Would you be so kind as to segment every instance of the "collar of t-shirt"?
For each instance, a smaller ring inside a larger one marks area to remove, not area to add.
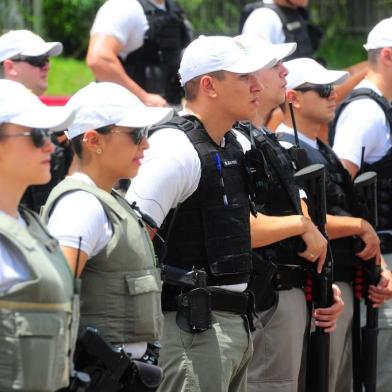
[[[0,211],[0,215],[4,215],[10,217],[15,220],[24,227],[27,227],[27,224],[24,219],[23,219],[19,213],[18,213],[17,217],[12,216],[1,210]]]
[[[69,176],[69,178],[70,178],[84,183],[90,185],[97,187],[97,186],[93,180],[86,174],[81,172],[76,172]]]
[[[316,139],[312,139],[300,132],[298,132],[298,138],[302,141],[306,143],[312,147],[318,150],[319,149],[318,144]],[[280,124],[278,129],[276,130],[279,132],[283,132],[289,134],[294,135],[294,131],[293,128],[290,127],[285,124]]]
[[[367,79],[363,79],[355,88],[354,90],[360,88],[369,88],[371,89],[381,96],[383,95],[382,93],[375,84],[371,81]]]

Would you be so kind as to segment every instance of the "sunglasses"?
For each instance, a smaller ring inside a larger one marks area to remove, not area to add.
[[[45,143],[51,137],[52,133],[53,132],[47,129],[34,128],[30,131],[23,132],[17,133],[2,133],[1,136],[8,137],[31,137],[33,144],[36,148],[41,148]]]
[[[147,137],[148,131],[149,130],[145,127],[141,128],[129,128],[129,130],[114,129],[109,132],[114,133],[124,133],[130,136],[135,145],[139,145],[144,137]]]
[[[334,88],[333,84],[323,84],[321,85],[315,85],[295,88],[294,90],[302,92],[313,91],[317,92],[320,97],[323,98],[329,98],[333,92]]]
[[[19,62],[25,62],[34,67],[42,68],[43,67],[49,63],[49,58],[46,54],[41,56],[20,56],[13,58],[12,57],[12,61]]]

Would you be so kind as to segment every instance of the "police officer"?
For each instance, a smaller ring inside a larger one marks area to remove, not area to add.
[[[159,229],[157,234],[165,240],[167,249],[164,263],[190,273],[193,267],[207,273],[207,296],[211,301],[211,308],[206,300],[199,306],[193,290],[177,288],[174,284],[165,284],[163,290],[163,307],[165,320],[160,361],[166,376],[159,389],[164,392],[184,390],[209,392],[246,391],[246,371],[252,352],[252,344],[245,316],[249,305],[249,295],[244,293],[251,270],[251,257],[249,215],[249,197],[243,175],[243,152],[230,129],[237,120],[253,118],[259,106],[258,94],[262,88],[254,72],[277,61],[268,52],[258,57],[229,37],[212,36],[195,39],[185,50],[179,71],[187,102],[185,113],[152,134],[149,139],[151,145],[139,174],[132,182],[126,198],[136,200],[142,210],[155,220]],[[198,325],[201,318],[204,325]]]
[[[318,48],[322,35],[321,29],[308,22],[308,16],[306,8],[310,0],[264,0],[248,4],[243,11],[243,16],[244,22],[242,32],[252,34],[263,36],[273,43],[278,44],[286,42],[297,42],[297,50],[288,58],[307,57],[312,57]]]
[[[131,91],[143,102],[148,106],[178,105],[181,101],[182,93],[177,74],[183,48],[190,42],[191,36],[189,24],[179,6],[172,0],[107,0],[99,10],[91,30],[91,36],[87,56],[87,63],[99,81],[111,81],[120,84]]]
[[[76,93],[67,103],[67,107],[75,108],[77,113],[67,132],[79,161],[78,171],[66,178],[53,189],[43,210],[43,218],[48,223],[49,231],[58,239],[72,271],[82,279],[80,332],[84,331],[87,326],[94,326],[107,341],[115,345],[120,345],[136,360],[153,351],[153,342],[160,338],[163,320],[160,297],[161,285],[159,271],[156,266],[152,244],[141,219],[130,205],[118,194],[112,190],[113,184],[121,178],[134,177],[138,170],[145,150],[148,146],[144,127],[171,118],[172,108],[147,108],[129,91],[119,85],[104,82],[90,84]]]
[[[40,96],[44,94],[48,87],[48,76],[50,69],[50,57],[61,55],[64,46],[59,42],[46,42],[39,36],[28,30],[13,30],[6,33],[0,37],[0,77],[8,80],[12,80],[23,84],[35,94]],[[72,161],[73,154],[66,141],[65,135],[62,139],[53,135],[51,140],[55,145],[55,150],[52,155],[51,168],[51,179],[48,184],[32,186],[28,187],[22,198],[21,202],[30,209],[39,212],[41,207],[45,202],[50,190],[60,181],[64,178],[67,173]],[[57,133],[63,135],[63,132]]]
[[[392,84],[390,76],[392,67],[390,59],[392,43],[391,37],[392,29],[392,18],[388,18],[379,22],[370,32],[364,46],[368,54],[369,70],[365,79],[359,83],[337,112],[338,116],[334,124],[335,136],[333,148],[353,178],[359,171],[363,160],[363,169],[377,172],[378,210],[378,232],[381,242],[381,249],[384,257],[390,268],[392,267],[392,214],[391,205],[392,197],[390,159],[392,152],[392,141],[391,137],[392,123],[390,102],[392,98],[391,92]],[[383,392],[389,390],[392,381],[390,364],[392,335],[392,311],[390,301],[379,310],[379,330],[377,390]],[[388,292],[382,294],[385,299],[389,297]],[[361,159],[363,146],[365,151]]]
[[[252,171],[256,171],[254,185],[256,196],[256,206],[260,216],[265,220],[263,233],[263,225],[258,224],[252,231],[252,245],[254,249],[254,275],[250,283],[255,292],[257,317],[253,334],[254,354],[248,370],[248,391],[302,390],[298,387],[304,338],[308,317],[303,287],[305,279],[303,265],[307,262],[318,262],[319,271],[325,259],[326,241],[308,217],[303,215],[303,207],[298,188],[293,181],[294,169],[291,156],[279,143],[274,135],[265,128],[261,128],[269,111],[284,101],[287,71],[280,61],[275,66],[258,72],[258,78],[265,88],[259,94],[262,105],[253,121],[253,125],[241,123],[236,126],[237,137],[247,152],[247,158]],[[235,38],[251,50],[273,52],[279,61],[288,56],[295,50],[296,44],[272,44],[255,36],[243,35]],[[333,331],[343,305],[337,288],[335,288],[335,304],[329,309],[317,309],[314,315],[318,326],[323,327],[328,332]],[[307,246],[300,253],[301,238]],[[258,156],[259,164],[255,165],[253,157]]]
[[[289,142],[294,143],[292,121],[289,111],[288,102],[292,102],[299,132],[300,146],[306,150],[309,163],[323,163],[327,169],[327,228],[331,243],[331,247],[334,259],[334,277],[342,291],[345,304],[345,309],[335,332],[331,337],[330,374],[329,391],[351,391],[351,379],[350,375],[352,369],[351,356],[346,354],[351,352],[351,329],[353,309],[353,294],[352,285],[354,277],[354,266],[357,258],[364,260],[374,259],[379,261],[380,257],[379,239],[375,231],[366,220],[354,217],[356,212],[355,197],[351,178],[332,149],[321,141],[318,137],[322,125],[333,120],[336,105],[335,100],[334,84],[339,84],[347,77],[347,73],[340,71],[332,71],[326,69],[315,61],[307,58],[300,58],[284,63],[289,71],[287,97],[284,113],[284,122],[277,129],[279,139]],[[384,302],[380,294],[391,295],[392,284],[390,271],[384,270],[379,284],[370,291],[371,300],[378,306]],[[365,245],[363,250],[356,253],[354,249],[354,236],[361,238]]]
[[[50,178],[50,154],[55,150],[50,141],[50,130],[66,128],[72,119],[72,113],[68,110],[54,110],[41,103],[38,98],[19,83],[0,79],[0,181],[1,185],[0,210],[0,390],[5,392],[12,391],[40,391],[51,392],[68,385],[72,367],[72,354],[76,337],[79,307],[74,278],[60,249],[57,242],[47,231],[35,213],[23,207],[18,207],[19,202],[27,186],[47,182]]]

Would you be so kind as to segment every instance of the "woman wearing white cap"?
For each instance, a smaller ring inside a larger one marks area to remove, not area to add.
[[[131,93],[121,86],[111,83],[92,83],[75,94],[66,106],[77,109],[74,123],[68,129],[68,134],[79,161],[78,171],[58,184],[51,193],[43,211],[43,217],[48,223],[49,229],[58,239],[72,269],[82,279],[80,332],[88,326],[95,326],[111,344],[120,345],[136,359],[143,358],[155,363],[155,358],[148,359],[152,342],[160,338],[163,320],[160,301],[161,283],[159,270],[156,266],[153,248],[147,232],[139,214],[112,188],[119,179],[134,177],[138,171],[144,151],[148,146],[145,127],[172,118],[172,108],[147,108]]]
[[[77,327],[79,309],[73,275],[56,241],[46,230],[34,213],[18,205],[25,189],[31,184],[44,184],[50,180],[50,156],[54,149],[49,138],[51,130],[65,129],[72,119],[72,112],[63,108],[49,108],[21,84],[6,80],[0,80],[0,258],[1,262],[0,273],[0,391],[54,391],[69,384],[70,363]]]

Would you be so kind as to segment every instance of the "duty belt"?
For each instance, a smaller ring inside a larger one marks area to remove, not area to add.
[[[230,312],[235,313],[241,315],[246,315],[249,309],[250,293],[246,292],[239,293],[213,287],[208,287],[207,289],[211,294],[211,310],[220,311]],[[164,311],[178,311],[178,303],[177,296],[174,297],[167,298],[163,301],[162,306]]]
[[[278,291],[289,290],[293,288],[303,288],[305,281],[305,274],[302,266],[298,265],[277,264],[278,270],[274,276],[272,282],[273,288]]]

